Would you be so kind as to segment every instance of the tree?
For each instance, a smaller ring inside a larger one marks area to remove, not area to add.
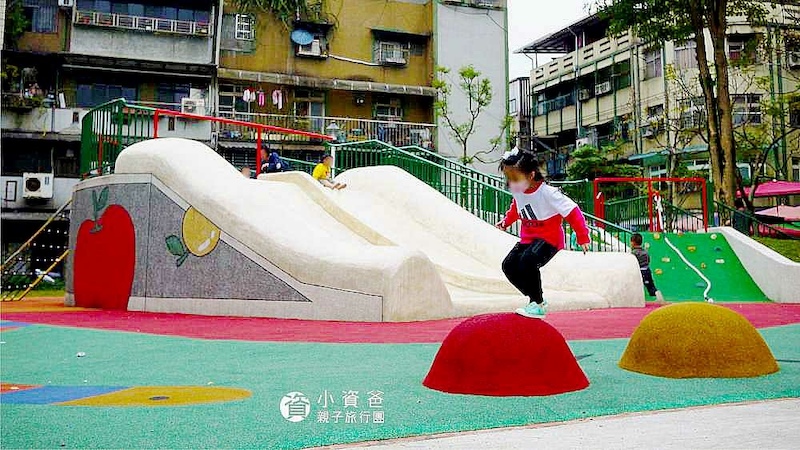
[[[437,77],[432,83],[437,92],[437,97],[434,103],[434,109],[438,116],[441,117],[451,136],[458,142],[462,153],[460,157],[461,163],[470,164],[475,160],[485,163],[497,162],[497,160],[485,160],[481,157],[493,153],[503,144],[509,145],[505,136],[513,121],[512,116],[507,116],[501,121],[499,135],[489,141],[490,148],[472,153],[469,144],[470,139],[477,130],[477,121],[481,114],[491,103],[493,98],[491,81],[487,78],[482,78],[481,73],[470,65],[459,69],[458,87],[467,98],[467,117],[465,121],[458,122],[456,116],[451,109],[450,102],[454,87],[445,79],[451,70],[443,67],[437,67]]]
[[[321,20],[324,7],[324,0],[232,0],[233,5],[240,10],[253,12],[262,11],[276,18],[282,22],[287,29],[291,29],[293,20],[300,17],[315,21]]]
[[[696,57],[699,73],[698,78],[703,96],[707,114],[706,130],[711,164],[711,174],[715,189],[715,199],[729,205],[733,204],[736,188],[737,169],[729,85],[728,61],[726,47],[727,19],[729,15],[746,15],[752,24],[760,22],[766,17],[767,7],[760,0],[595,0],[602,15],[609,18],[611,25],[610,32],[615,35],[632,29],[633,34],[651,47],[660,47],[666,41],[693,41],[696,47]],[[709,32],[711,44],[710,50],[706,45],[705,30]]]
[[[16,50],[19,38],[23,35],[29,25],[29,22],[25,15],[22,0],[8,0],[6,7],[6,12],[4,28],[4,42],[11,50]]]
[[[567,169],[569,180],[591,180],[601,177],[637,177],[641,176],[641,168],[634,165],[619,162],[622,150],[622,146],[616,145],[606,146],[602,148],[598,148],[593,146],[585,145],[574,151],[571,156],[571,162]]]

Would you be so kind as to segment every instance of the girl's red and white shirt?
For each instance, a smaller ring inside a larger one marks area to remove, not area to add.
[[[562,226],[562,218],[566,219],[577,235],[578,245],[590,243],[589,231],[584,217],[577,204],[558,189],[542,182],[537,189],[532,188],[522,193],[512,193],[514,199],[502,223],[504,229],[521,219],[522,225],[520,230],[521,244],[528,244],[537,239],[542,239],[560,250],[565,248],[565,236]]]

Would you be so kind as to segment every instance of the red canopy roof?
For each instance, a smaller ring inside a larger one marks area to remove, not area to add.
[[[800,182],[780,181],[771,181],[758,185],[756,189],[755,197],[767,197],[793,195],[800,195]],[[746,195],[750,194],[750,188],[745,188]]]

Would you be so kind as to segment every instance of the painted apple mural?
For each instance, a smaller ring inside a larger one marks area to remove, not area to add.
[[[108,206],[108,187],[104,187],[100,192],[92,191],[93,214],[94,220],[86,220],[79,226],[73,261],[74,293],[76,306],[120,310],[126,310],[132,287],[135,267],[135,229],[130,215],[122,206],[114,204]]]

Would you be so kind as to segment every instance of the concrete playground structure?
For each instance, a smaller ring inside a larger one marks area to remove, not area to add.
[[[732,378],[761,376],[777,372],[779,367],[767,344],[753,325],[742,315],[725,307],[704,303],[685,303],[671,305],[660,308],[647,315],[635,330],[619,363],[621,368],[635,372],[670,378]]]
[[[73,198],[67,304],[86,307],[200,314],[358,321],[415,321],[511,310],[527,302],[505,279],[500,263],[517,239],[478,219],[408,173],[393,167],[354,169],[338,177],[350,186],[338,193],[325,189],[304,173],[287,173],[256,180],[247,179],[209,147],[195,141],[169,138],[140,142],[123,150],[116,163],[116,173],[83,181],[76,186]],[[634,256],[618,253],[585,254],[562,251],[543,271],[546,297],[554,310],[644,306],[639,270]]]

